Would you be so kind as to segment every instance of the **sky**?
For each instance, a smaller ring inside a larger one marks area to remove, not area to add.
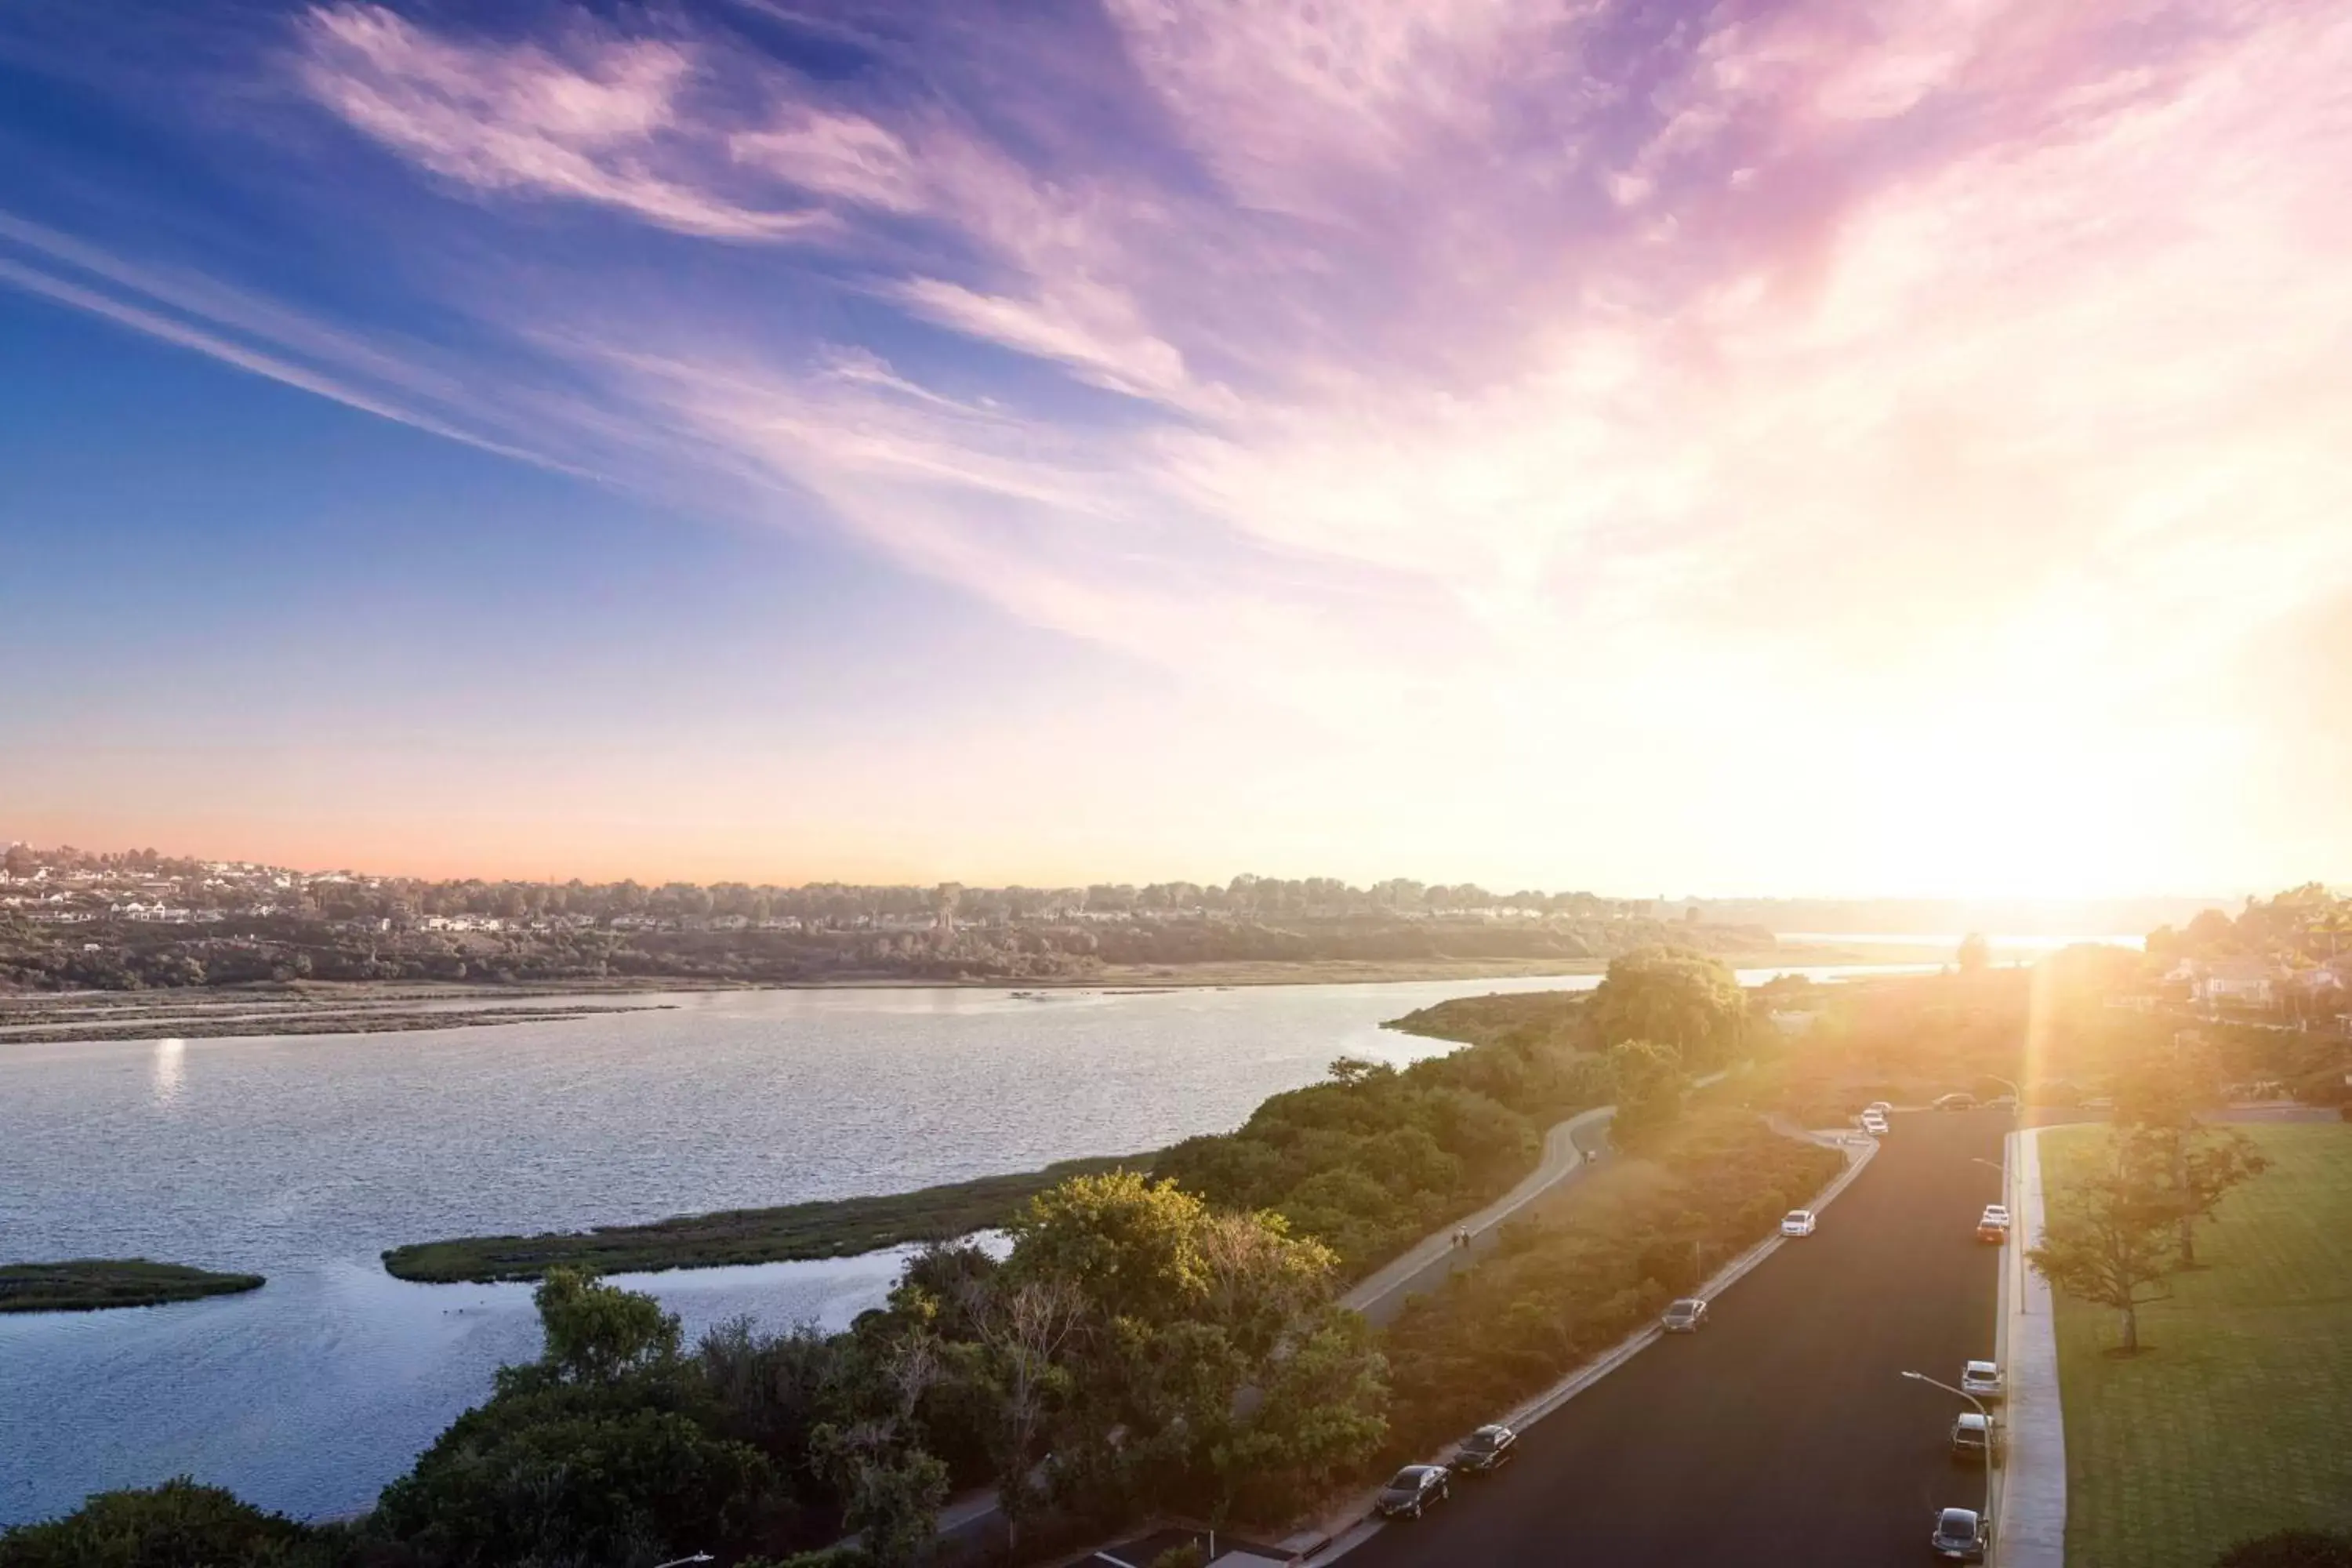
[[[701,5],[116,3],[0,10],[0,837],[432,875],[1031,882],[1327,875],[1647,892],[1984,896],[2251,892],[2352,870],[2352,8],[2285,0],[1852,0],[1811,4],[1607,0],[705,0]]]

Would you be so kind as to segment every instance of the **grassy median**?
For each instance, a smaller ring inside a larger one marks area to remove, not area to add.
[[[2067,1557],[2072,1568],[2204,1568],[2232,1542],[2291,1526],[2352,1529],[2352,1441],[2345,1423],[2352,1406],[2352,1126],[2296,1124],[2242,1128],[2275,1163],[2268,1173],[2230,1197],[2198,1239],[2202,1268],[2175,1277],[2172,1297],[2140,1310],[2141,1355],[2123,1360],[2108,1353],[2119,1338],[2112,1311],[2062,1299],[2057,1317],[2069,1489]],[[2105,1130],[2077,1129],[2044,1135],[2042,1147],[2053,1189],[2104,1152]]]

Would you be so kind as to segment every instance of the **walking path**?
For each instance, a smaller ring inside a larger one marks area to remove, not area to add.
[[[1587,1156],[1606,1150],[1608,1124],[1616,1110],[1612,1104],[1581,1111],[1548,1130],[1538,1166],[1504,1195],[1484,1208],[1433,1233],[1355,1286],[1342,1297],[1340,1304],[1361,1314],[1375,1325],[1385,1326],[1409,1299],[1444,1282],[1459,1269],[1474,1266],[1479,1254],[1493,1250],[1498,1227],[1536,1199],[1574,1181],[1591,1166]],[[1706,1088],[1728,1075],[1726,1068],[1692,1080],[1693,1089]],[[1457,1234],[1466,1234],[1468,1246],[1458,1244]]]
[[[2024,1251],[2043,1231],[2044,1200],[2037,1128],[2010,1133],[2007,1166],[2013,1221],[2002,1258],[2004,1313],[2000,1331],[2007,1384],[2007,1447],[1996,1514],[1992,1561],[2000,1568],[2063,1568],[2067,1476],[2052,1294],[2047,1281],[2025,1265]]]
[[[1378,1325],[1386,1325],[1411,1297],[1435,1286],[1496,1244],[1496,1227],[1538,1197],[1574,1180],[1588,1168],[1587,1152],[1605,1146],[1607,1125],[1616,1108],[1603,1105],[1555,1124],[1546,1134],[1542,1156],[1537,1168],[1502,1197],[1475,1214],[1436,1231],[1355,1286],[1341,1298],[1341,1304]],[[1467,1231],[1469,1246],[1457,1244],[1456,1234]]]

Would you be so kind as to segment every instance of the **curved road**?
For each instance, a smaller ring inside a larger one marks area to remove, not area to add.
[[[1963,1360],[1993,1354],[1999,1251],[1973,1240],[1979,1209],[2000,1198],[2000,1161],[2005,1113],[1898,1114],[1880,1153],[1829,1210],[1816,1237],[1785,1247],[1719,1297],[1710,1329],[1659,1342],[1523,1435],[1518,1462],[1494,1479],[1457,1480],[1452,1502],[1418,1524],[1385,1528],[1344,1555],[1348,1566],[1604,1563],[1615,1568],[1797,1563],[1818,1568],[1932,1562],[1925,1542],[1937,1507],[1981,1505],[1981,1469],[1951,1461],[1945,1442],[1958,1399],[1898,1377],[1906,1367],[1954,1383]]]

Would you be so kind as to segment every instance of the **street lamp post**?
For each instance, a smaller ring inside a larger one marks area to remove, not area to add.
[[[1906,1379],[1925,1384],[1967,1400],[1985,1421],[1984,1473],[1985,1497],[1983,1516],[1989,1531],[1992,1522],[1992,1448],[1995,1437],[1991,1415],[1982,1401],[1964,1390],[1934,1379],[1916,1371],[1905,1370],[1900,1374]]]
[[[714,1558],[707,1552],[698,1552],[656,1566],[659,1568],[686,1568],[689,1565],[708,1564],[713,1562]]]

